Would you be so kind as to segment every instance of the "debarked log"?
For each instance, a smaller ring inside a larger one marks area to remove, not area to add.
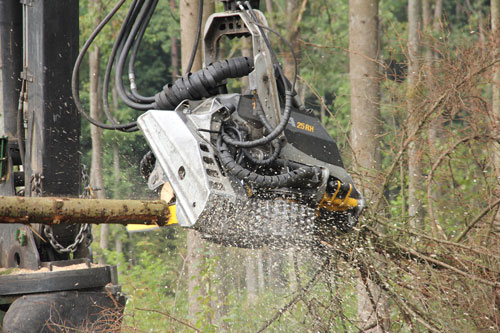
[[[24,197],[0,196],[0,223],[30,223],[53,224],[80,224],[84,223],[97,224],[142,224],[165,225],[170,215],[168,202],[161,200],[122,200],[100,199],[61,198],[53,197]]]

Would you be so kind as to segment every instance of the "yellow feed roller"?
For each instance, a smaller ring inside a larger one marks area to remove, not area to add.
[[[337,188],[335,192],[330,196],[326,191],[323,197],[318,206],[318,210],[322,208],[332,211],[345,211],[354,208],[358,206],[358,200],[351,197],[351,195],[353,188],[352,184],[348,184],[349,188],[346,194],[342,197],[339,195],[341,191],[342,183],[339,181],[337,181]]]

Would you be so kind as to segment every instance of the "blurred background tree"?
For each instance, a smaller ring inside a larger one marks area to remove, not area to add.
[[[189,250],[186,231],[175,227],[130,234],[122,226],[112,226],[108,232],[97,229],[93,250],[97,256],[119,266],[120,281],[129,296],[124,329],[145,331],[186,330],[217,331],[320,331],[347,332],[370,331],[496,332],[500,330],[499,187],[498,167],[500,66],[499,0],[445,2],[440,0],[404,1],[374,0],[347,0],[295,1],[269,0],[260,2],[271,26],[289,38],[300,57],[298,93],[338,142],[345,163],[369,199],[368,206],[355,232],[337,237],[314,249],[297,248],[287,251],[275,249],[245,250],[198,243]],[[102,150],[99,154],[89,123],[82,122],[82,161],[90,167],[101,154],[103,186],[99,193],[109,198],[149,198],[157,196],[148,190],[138,170],[139,161],[149,149],[140,133],[128,134],[110,131],[102,133]],[[137,83],[150,96],[183,73],[179,9],[194,6],[197,1],[164,0],[160,2],[143,39],[136,63]],[[87,68],[82,69],[82,97],[90,107],[108,56],[124,12],[99,37]],[[82,44],[100,16],[108,11],[112,3],[80,0]],[[138,114],[122,105],[111,90],[112,112],[121,120],[136,118]],[[290,75],[290,54],[285,44],[270,36],[286,71]],[[221,2],[205,1],[206,8],[222,10]],[[243,41],[227,49],[244,49]],[[230,83],[240,90],[244,83]]]

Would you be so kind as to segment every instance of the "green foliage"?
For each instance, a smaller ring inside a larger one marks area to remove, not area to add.
[[[269,331],[359,331],[357,304],[358,263],[377,258],[375,271],[388,276],[385,287],[396,292],[391,296],[391,331],[423,331],[429,329],[398,306],[398,297],[410,299],[408,295],[418,297],[417,304],[446,331],[474,331],[471,315],[466,315],[460,294],[470,302],[470,312],[494,316],[481,297],[488,290],[476,286],[469,280],[417,265],[419,259],[402,256],[394,258],[394,241],[411,246],[432,257],[447,260],[459,256],[458,247],[447,248],[441,243],[431,243],[432,227],[429,214],[425,217],[425,231],[410,228],[408,213],[408,152],[403,152],[391,175],[385,178],[408,137],[407,88],[406,84],[407,2],[380,0],[380,49],[381,113],[383,125],[381,140],[382,169],[377,177],[387,182],[379,211],[367,216],[363,226],[376,227],[387,237],[382,242],[388,251],[383,256],[374,249],[382,245],[365,238],[361,232],[336,238],[336,242],[352,252],[334,257],[328,268],[305,294],[294,286],[288,274],[296,273],[303,288],[316,273],[324,258],[300,249],[297,266],[289,262],[281,251],[260,250],[258,262],[263,266],[252,270],[263,282],[253,296],[246,288],[245,263],[248,253],[237,249],[220,249],[213,246],[202,247],[205,259],[199,264],[198,284],[200,312],[193,318],[189,317],[185,254],[186,233],[178,228],[166,228],[144,233],[128,234],[121,225],[111,227],[110,244],[123,243],[123,252],[98,249],[98,228],[94,245],[96,257],[105,257],[106,261],[119,267],[120,281],[129,298],[124,329],[159,332],[191,330],[171,317],[185,321],[204,332],[227,331],[255,332],[278,312],[278,318],[269,327]],[[488,118],[482,114],[490,97],[488,76],[484,75],[446,100],[435,113],[444,118],[445,133],[431,153],[427,128],[421,129],[423,172],[423,189],[417,194],[428,212],[427,175],[434,172],[429,188],[436,222],[450,241],[454,239],[495,196],[497,184],[492,164],[491,151],[483,141],[476,139],[457,145],[433,171],[435,160],[461,138],[474,134],[488,132]],[[350,116],[349,43],[349,7],[347,1],[339,0],[309,1],[300,24],[300,69],[297,90],[308,106],[319,116],[323,100],[325,110],[324,125],[340,146],[345,161],[349,166],[352,153],[349,144]],[[488,15],[487,1],[456,3],[444,1],[444,17],[441,30],[423,34],[424,46],[434,45],[440,68],[433,75],[435,86],[419,85],[410,95],[420,100],[419,106],[424,113],[443,89],[475,69],[474,60],[484,61],[477,45]],[[104,167],[106,195],[111,198],[149,198],[158,196],[147,189],[138,169],[139,161],[149,148],[139,133],[130,134],[104,131]],[[178,11],[171,12],[168,1],[161,1],[143,41],[135,67],[139,91],[145,95],[153,95],[166,83],[172,81],[170,36],[179,36]],[[458,267],[469,272],[491,266],[491,255],[477,256],[463,250]],[[268,18],[272,27],[285,34],[288,17],[284,16],[285,0],[273,1],[275,11]],[[97,40],[106,59],[120,25],[118,21],[111,24]],[[483,222],[480,228],[467,236],[472,248],[487,252],[487,225]],[[81,45],[94,26],[94,17],[88,14],[87,1],[81,1]],[[88,122],[82,122],[82,161],[89,167],[91,147]],[[112,110],[121,122],[137,118],[137,113],[119,103]],[[88,105],[88,69],[84,66],[81,73],[81,98]],[[226,41],[223,47],[227,54],[239,54],[241,41]],[[280,59],[289,50],[272,35]],[[118,149],[119,173],[115,174],[113,149]],[[239,91],[243,84],[235,80],[229,83],[232,91]],[[296,302],[283,312],[283,307],[296,298]],[[494,221],[491,212],[484,220]],[[346,256],[351,260],[350,265],[344,261]],[[435,114],[428,122],[437,121]]]

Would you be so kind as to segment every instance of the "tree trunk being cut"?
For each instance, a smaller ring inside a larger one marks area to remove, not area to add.
[[[150,224],[165,225],[170,217],[169,206],[164,200],[125,200],[93,199],[63,198],[41,197],[18,197],[0,196],[0,223],[31,223],[54,224],[79,224],[83,223],[96,224]]]

